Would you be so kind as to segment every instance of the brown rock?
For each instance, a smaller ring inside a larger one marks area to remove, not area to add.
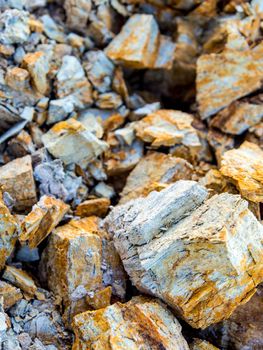
[[[5,310],[6,310],[13,306],[15,303],[23,298],[23,296],[20,290],[21,289],[19,289],[8,283],[3,281],[0,281],[0,299],[2,296],[3,300],[3,305]]]
[[[19,210],[23,210],[30,207],[37,202],[37,198],[35,184],[33,174],[32,163],[30,155],[24,157],[16,159],[6,164],[0,168],[0,185],[2,186],[2,190],[8,192],[15,201],[15,209]]]
[[[86,217],[94,215],[101,217],[105,216],[109,208],[110,204],[110,200],[107,198],[96,198],[98,199],[93,199],[87,200],[78,205],[75,212],[75,215],[82,217]]]
[[[24,271],[19,269],[12,266],[6,266],[6,267],[3,274],[3,279],[11,283],[15,286],[19,288],[31,297],[33,297],[36,291],[37,291],[37,287],[33,279]]]
[[[37,204],[33,206],[32,210],[24,219],[21,225],[21,234],[19,238],[21,244],[28,244],[30,248],[34,248],[38,246],[49,234],[58,224],[69,209],[69,206],[62,201],[49,196],[44,195]]]
[[[190,349],[193,350],[219,350],[219,349],[208,342],[204,340],[199,339],[195,339],[193,343],[191,344]]]
[[[229,178],[236,185],[240,192],[242,196],[249,200],[253,202],[263,202],[263,151],[256,145],[252,143],[246,141],[237,149],[231,150],[224,153],[222,160],[220,171],[223,175]]]
[[[116,303],[106,308],[95,311],[90,311],[77,315],[74,319],[73,326],[76,338],[73,347],[74,350],[102,349],[123,350],[133,349],[170,350],[188,350],[189,348],[181,333],[181,327],[179,323],[170,311],[158,300],[141,297],[135,297],[126,304]]]
[[[14,67],[9,69],[8,70],[5,79],[7,85],[8,85],[12,88],[19,91],[23,90],[27,87],[29,87],[29,74],[27,70],[18,67]]]

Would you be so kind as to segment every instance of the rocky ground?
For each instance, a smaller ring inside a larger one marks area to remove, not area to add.
[[[0,350],[259,350],[263,349],[263,101],[263,1],[257,0],[0,0]]]

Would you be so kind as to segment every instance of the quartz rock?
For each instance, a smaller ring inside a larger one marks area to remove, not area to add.
[[[206,190],[194,182],[181,180],[159,192],[152,192],[145,198],[140,198],[121,206],[116,207],[104,221],[109,233],[114,236],[114,243],[120,255],[125,268],[133,284],[142,292],[157,296],[163,300],[194,328],[204,328],[212,324],[228,318],[238,305],[247,302],[256,291],[256,287],[262,280],[262,250],[261,243],[263,236],[263,228],[248,208],[248,203],[239,196],[226,193],[214,196],[204,202],[207,195]]]
[[[6,267],[3,274],[3,279],[11,283],[15,286],[19,288],[24,292],[30,296],[33,297],[37,290],[37,287],[33,279],[24,271],[16,268],[12,266],[6,266]]]
[[[42,278],[47,281],[49,288],[53,291],[55,295],[62,297],[65,310],[64,316],[68,324],[70,324],[72,316],[80,312],[93,309],[94,302],[90,305],[91,300],[100,292],[101,302],[110,300],[107,287],[111,286],[113,294],[123,298],[125,294],[125,275],[119,258],[106,232],[100,230],[98,226],[98,218],[94,217],[89,217],[78,220],[71,220],[68,224],[59,227],[52,232],[48,245],[42,255],[40,267]]]
[[[29,18],[28,13],[24,11],[20,11],[16,9],[8,9],[0,14],[0,44],[21,44],[27,41],[29,37],[30,31],[28,22]]]
[[[35,205],[33,207],[31,212],[26,216],[22,222],[21,227],[21,234],[19,239],[22,244],[28,244],[30,248],[35,248],[43,241],[62,219],[69,209],[69,206],[62,201],[46,195],[41,197],[40,201]]]
[[[122,350],[131,349],[150,349],[155,350],[159,349],[168,350],[188,350],[189,348],[181,333],[181,326],[174,316],[159,300],[142,297],[135,297],[126,304],[116,303],[101,310],[93,311],[87,311],[74,317],[73,328],[76,336],[73,348],[77,350],[81,349],[86,350],[93,348],[102,349]]]
[[[0,281],[0,298],[3,298],[3,305],[5,310],[9,309],[12,306],[18,301],[22,299],[22,296],[21,290],[8,283],[1,280]]]
[[[191,344],[190,349],[193,350],[219,350],[219,349],[208,342],[204,340],[199,339],[195,339],[193,343]]]
[[[0,168],[0,185],[2,186],[2,190],[8,192],[15,201],[15,208],[18,210],[22,210],[30,207],[35,204],[37,200],[35,184],[33,174],[32,163],[30,155],[24,157],[16,159],[6,164]]]
[[[60,158],[65,164],[76,163],[90,162],[102,153],[108,148],[107,144],[103,141],[101,141],[92,133],[87,130],[83,124],[73,119],[68,119],[67,121],[63,121],[56,124],[45,134],[43,135],[42,139],[45,146],[52,155],[57,158]]]
[[[128,176],[125,186],[121,194],[121,198],[120,203],[122,204],[132,199],[139,197],[146,197],[150,192],[159,188],[160,184],[168,184],[183,179],[187,180],[191,179],[193,171],[192,165],[183,159],[157,152],[151,152],[141,159],[137,165]]]
[[[236,185],[240,192],[242,196],[249,200],[253,202],[263,202],[263,179],[262,175],[263,169],[263,152],[260,147],[255,144],[246,141],[237,149],[235,149],[225,152],[222,158],[221,166],[220,171],[223,175],[227,177]]]
[[[110,205],[110,200],[107,198],[99,198],[97,199],[90,199],[83,202],[77,206],[75,213],[78,216],[82,217],[86,217],[94,215],[101,217],[105,216],[106,215]]]

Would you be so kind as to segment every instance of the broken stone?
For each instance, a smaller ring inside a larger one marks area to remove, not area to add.
[[[71,0],[66,0],[64,4],[64,6],[67,16],[67,24],[70,28],[79,30],[81,31],[86,29],[89,16],[91,10],[92,2],[91,0],[79,0],[75,1]]]
[[[95,195],[99,197],[111,199],[112,198],[115,196],[115,192],[113,188],[113,187],[110,186],[103,182],[101,182],[94,187],[94,191]]]
[[[92,347],[100,349],[108,347],[115,350],[134,349],[145,348],[143,349],[184,350],[188,350],[189,348],[181,333],[181,327],[179,323],[170,311],[159,300],[140,297],[135,297],[126,304],[116,303],[106,308],[95,311],[89,311],[75,316],[73,326],[75,337],[74,349],[88,349]]]
[[[121,194],[121,198],[120,203],[123,204],[134,198],[147,196],[151,191],[156,190],[160,187],[160,184],[167,184],[175,182],[181,179],[190,180],[193,173],[193,169],[192,165],[183,159],[157,152],[152,152],[143,157],[134,169],[129,175],[127,179],[126,184]]]
[[[35,148],[31,137],[26,131],[22,130],[16,137],[11,139],[8,143],[8,153],[16,157],[22,157],[32,153],[35,151]]]
[[[101,94],[99,95],[96,101],[96,106],[102,109],[116,109],[120,107],[122,103],[122,101],[121,96],[113,92],[109,92],[111,93],[107,93]]]
[[[90,162],[106,150],[108,146],[105,142],[101,141],[93,134],[86,129],[83,124],[73,119],[69,119],[66,121],[60,122],[54,125],[47,133],[43,135],[42,139],[45,146],[52,155],[56,158],[60,158],[65,164],[76,163]]]
[[[74,111],[74,98],[71,96],[67,96],[67,97],[50,101],[49,106],[48,113],[47,124],[53,124],[63,120],[67,118],[70,114],[70,113]]]
[[[13,125],[21,121],[23,121],[21,117],[18,113],[20,113],[15,108],[8,104],[2,104],[0,101],[0,111],[1,115],[0,124],[0,131],[3,132],[4,130],[8,130]]]
[[[20,11],[16,9],[8,9],[0,14],[0,43],[5,44],[19,44],[23,43],[28,40],[30,32],[28,21],[29,20],[28,13],[24,11]]]
[[[0,168],[0,185],[2,186],[2,190],[8,192],[15,201],[14,207],[18,210],[22,210],[30,207],[35,204],[37,200],[35,184],[33,174],[32,163],[30,155],[24,157],[16,159],[8,163]]]
[[[97,199],[93,199],[87,200],[78,205],[75,212],[76,215],[82,217],[86,217],[94,215],[101,217],[102,217],[106,215],[110,205],[110,200],[107,198],[99,198]]]
[[[191,344],[190,349],[193,350],[219,350],[219,349],[208,342],[204,340],[199,339],[195,339],[193,343]]]
[[[203,203],[207,196],[206,190],[194,182],[181,180],[159,192],[152,192],[145,198],[140,198],[124,205],[116,207],[105,220],[105,224],[110,234],[114,235],[114,243],[120,255],[125,268],[133,284],[142,292],[157,296],[163,300],[194,328],[204,328],[229,317],[238,305],[245,303],[252,297],[256,290],[256,286],[262,281],[262,253],[261,242],[263,235],[263,228],[248,208],[248,203],[239,196],[226,193],[214,196]],[[206,260],[206,265],[200,262]]]
[[[45,33],[49,38],[58,41],[56,42],[64,43],[65,41],[65,36],[63,32],[59,29],[55,21],[48,15],[45,15],[41,17],[41,21],[43,22],[43,29]]]
[[[0,281],[0,298],[3,298],[3,306],[5,310],[6,310],[13,306],[17,301],[21,300],[23,296],[20,290],[12,285],[6,282],[2,281]]]
[[[256,145],[252,143],[246,141],[237,149],[231,150],[224,153],[222,160],[220,171],[223,175],[230,179],[238,188],[242,196],[249,200],[253,202],[263,202],[263,180],[262,176],[263,166],[263,151]]]
[[[21,225],[21,234],[19,238],[21,244],[28,244],[29,248],[34,248],[38,246],[49,234],[58,224],[62,219],[69,209],[69,206],[62,201],[49,196],[42,196],[40,200],[37,204],[33,206],[32,210],[24,219]]]
[[[40,270],[44,280],[46,280],[50,289],[57,295],[62,297],[64,307],[66,308],[64,316],[68,324],[70,324],[72,316],[81,312],[92,309],[95,304],[89,305],[87,297],[94,298],[97,292],[101,292],[100,296],[105,297],[108,302],[109,300],[108,290],[103,292],[108,286],[112,286],[113,294],[123,298],[125,294],[125,284],[126,282],[124,272],[118,256],[105,232],[99,230],[97,217],[90,217],[79,220],[72,220],[67,224],[58,228],[52,232],[48,245],[43,254],[41,260]],[[104,269],[106,274],[104,277]]]
[[[33,279],[24,271],[16,268],[12,266],[6,266],[2,278],[15,286],[19,288],[24,292],[30,296],[33,297],[37,290],[37,287]]]
[[[8,69],[7,74],[5,79],[7,84],[8,85],[12,88],[19,91],[23,90],[27,87],[29,87],[29,74],[27,70],[19,68],[20,67],[13,67],[15,68]]]

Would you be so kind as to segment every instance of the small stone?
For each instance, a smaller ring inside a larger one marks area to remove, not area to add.
[[[106,215],[110,205],[110,200],[107,198],[99,198],[97,199],[93,199],[87,200],[78,205],[75,212],[75,215],[82,217],[86,217],[94,215],[101,217],[105,216]]]
[[[30,208],[34,204],[36,203],[37,199],[35,184],[33,174],[32,163],[31,158],[28,154],[27,156],[13,160],[0,168],[0,185],[2,186],[2,190],[8,192],[15,201],[15,208],[18,210],[22,210],[26,208]]]
[[[14,89],[19,91],[23,90],[27,87],[29,86],[29,74],[27,70],[19,68],[20,67],[16,67],[8,69],[7,74],[5,79],[7,84],[8,85]]]
[[[48,38],[55,40],[58,42],[63,43],[65,42],[65,36],[62,30],[59,29],[55,21],[48,15],[45,15],[41,17],[41,21],[43,22],[43,29]]]
[[[49,196],[42,196],[40,200],[37,204],[33,206],[32,210],[24,219],[21,225],[21,234],[19,238],[21,244],[27,244],[31,249],[37,247],[49,234],[58,224],[62,219],[69,209],[69,206],[62,201]]]
[[[228,151],[223,154],[220,171],[223,175],[230,179],[238,188],[242,196],[249,200],[253,202],[263,202],[263,179],[262,175],[263,171],[263,152],[260,147],[255,144],[245,141],[239,148]]]
[[[40,260],[40,257],[38,248],[35,248],[31,249],[27,246],[23,246],[19,248],[16,253],[16,260],[23,262],[34,262]]]
[[[75,30],[79,30],[81,31],[86,29],[88,20],[92,5],[92,1],[90,0],[66,0],[64,4],[64,6],[67,16],[67,25],[71,28]]]
[[[119,108],[122,104],[122,101],[121,96],[113,92],[109,92],[109,93],[100,94],[97,99],[96,102],[96,106],[100,108],[101,109],[115,109]]]
[[[115,196],[115,192],[113,188],[109,185],[103,182],[101,182],[95,186],[94,191],[95,195],[97,195],[99,197],[111,199],[112,198]]]
[[[87,311],[74,317],[73,327],[75,334],[75,342],[73,347],[77,349],[88,349],[92,347],[99,349],[108,348],[113,350],[136,349],[149,349],[178,350],[188,350],[189,348],[181,333],[181,326],[172,313],[158,300],[141,297],[135,297],[126,304],[118,303],[96,311]]]
[[[33,279],[24,271],[16,268],[12,266],[6,266],[6,267],[3,274],[3,279],[11,283],[15,286],[19,288],[31,297],[33,297],[36,291],[37,291],[37,287]]]
[[[32,141],[31,137],[26,131],[22,130],[16,137],[11,139],[8,143],[8,150],[7,148],[8,153],[16,157],[22,157],[32,153],[35,151],[35,147]]]
[[[199,339],[195,339],[193,343],[191,344],[190,349],[193,350],[219,350],[219,349],[208,342],[204,340]]]
[[[13,286],[13,285],[3,281],[0,281],[0,298],[3,298],[3,306],[5,310],[6,310],[13,306],[17,301],[21,300],[23,296],[20,290],[20,289],[17,288]]]
[[[28,22],[29,20],[28,13],[24,11],[20,11],[15,9],[8,9],[0,14],[0,43],[5,44],[21,44],[27,41],[30,35],[30,31]]]
[[[49,104],[48,114],[47,123],[48,125],[56,123],[65,119],[70,115],[70,113],[74,111],[74,98],[71,96],[67,96],[67,97],[54,100],[51,100]]]

